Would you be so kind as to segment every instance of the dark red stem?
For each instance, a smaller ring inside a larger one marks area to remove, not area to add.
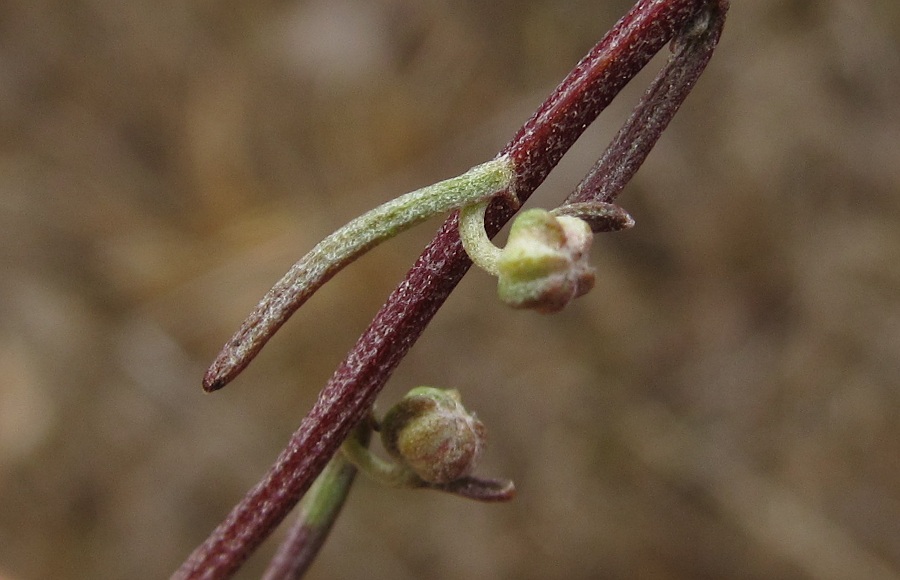
[[[711,58],[721,34],[729,4],[727,0],[721,0],[707,6],[705,14],[698,15],[685,31],[673,40],[673,53],[657,75],[628,119],[597,162],[568,199],[565,204],[589,202],[611,203],[636,173],[694,86]]]
[[[358,421],[363,418],[388,378],[470,266],[457,234],[457,215],[448,219],[328,382],[315,404],[263,480],[254,487],[172,577],[180,579],[216,579],[229,577],[288,514]],[[514,161],[517,172],[515,194],[524,202],[582,133],[616,95],[666,43],[689,24],[700,10],[712,4],[707,0],[640,0],[572,71],[504,149]],[[488,215],[489,230],[495,232],[514,212],[496,203]]]

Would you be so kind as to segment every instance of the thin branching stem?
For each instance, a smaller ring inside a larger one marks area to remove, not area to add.
[[[303,576],[324,543],[346,499],[357,472],[356,467],[344,457],[342,453],[336,453],[305,495],[299,506],[297,520],[280,547],[263,576],[263,580],[297,580]]]
[[[612,202],[636,173],[694,86],[711,58],[722,31],[729,2],[720,1],[711,3],[672,41],[673,52],[604,153],[566,201],[563,207],[584,202]]]
[[[358,471],[354,464],[342,453],[338,452],[332,458],[304,496],[298,507],[298,513],[296,521],[278,549],[263,576],[263,580],[297,580],[302,578],[327,538],[347,498]],[[362,448],[368,448],[371,436],[371,420],[365,420],[358,425],[348,440],[352,440]]]

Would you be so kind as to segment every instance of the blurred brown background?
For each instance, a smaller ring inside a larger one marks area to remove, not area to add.
[[[239,381],[215,396],[201,393],[202,371],[253,305],[290,264],[333,228],[396,194],[451,176],[494,155],[573,65],[629,7],[631,2],[353,0],[149,2],[5,0],[0,12],[0,578],[166,578],[266,470],[339,362],[440,222],[418,228],[350,266],[299,312]],[[514,478],[521,494],[511,505],[480,505],[433,493],[394,491],[361,480],[310,578],[892,578],[900,576],[900,9],[895,0],[735,1],[722,42],[706,74],[621,201],[638,222],[630,232],[601,236],[594,247],[599,286],[557,317],[504,310],[487,275],[471,272],[395,375],[381,399],[388,404],[417,383],[457,387],[490,429],[491,445],[481,473]],[[567,194],[594,161],[659,64],[658,60],[607,111],[539,191],[531,205],[553,206]],[[277,543],[270,540],[239,577],[257,578]]]

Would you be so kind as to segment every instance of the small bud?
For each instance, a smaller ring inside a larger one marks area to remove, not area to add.
[[[589,265],[588,254],[593,238],[590,226],[583,219],[567,216],[556,216],[546,210],[532,209],[522,213],[512,225],[507,245],[502,251],[497,262],[497,268],[499,272],[498,293],[502,301],[515,308],[528,308],[547,313],[559,311],[575,298],[584,294],[594,286],[594,269]]]
[[[486,431],[482,423],[462,406],[458,391],[437,389],[433,387],[418,387],[413,389],[386,413],[381,425],[381,436],[384,447],[389,454],[404,464],[426,483],[445,484],[467,476],[472,473],[485,445]]]

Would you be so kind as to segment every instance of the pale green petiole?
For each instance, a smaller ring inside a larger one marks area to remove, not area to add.
[[[290,269],[285,275],[265,296],[223,349],[206,374],[203,384],[206,390],[215,390],[225,385],[245,368],[273,334],[313,293],[342,268],[376,245],[436,215],[493,198],[506,192],[512,202],[516,198],[510,191],[514,183],[515,175],[512,161],[504,155],[472,168],[462,175],[410,192],[384,204],[353,220],[324,239]]]
[[[485,230],[485,213],[489,204],[489,200],[464,206],[460,211],[460,219],[459,232],[464,249],[474,264],[495,277],[499,275],[497,263],[503,250],[492,243]]]
[[[421,487],[424,482],[409,469],[397,463],[387,461],[377,456],[354,434],[346,439],[342,445],[341,451],[345,458],[358,468],[358,469],[382,484],[397,488]]]

